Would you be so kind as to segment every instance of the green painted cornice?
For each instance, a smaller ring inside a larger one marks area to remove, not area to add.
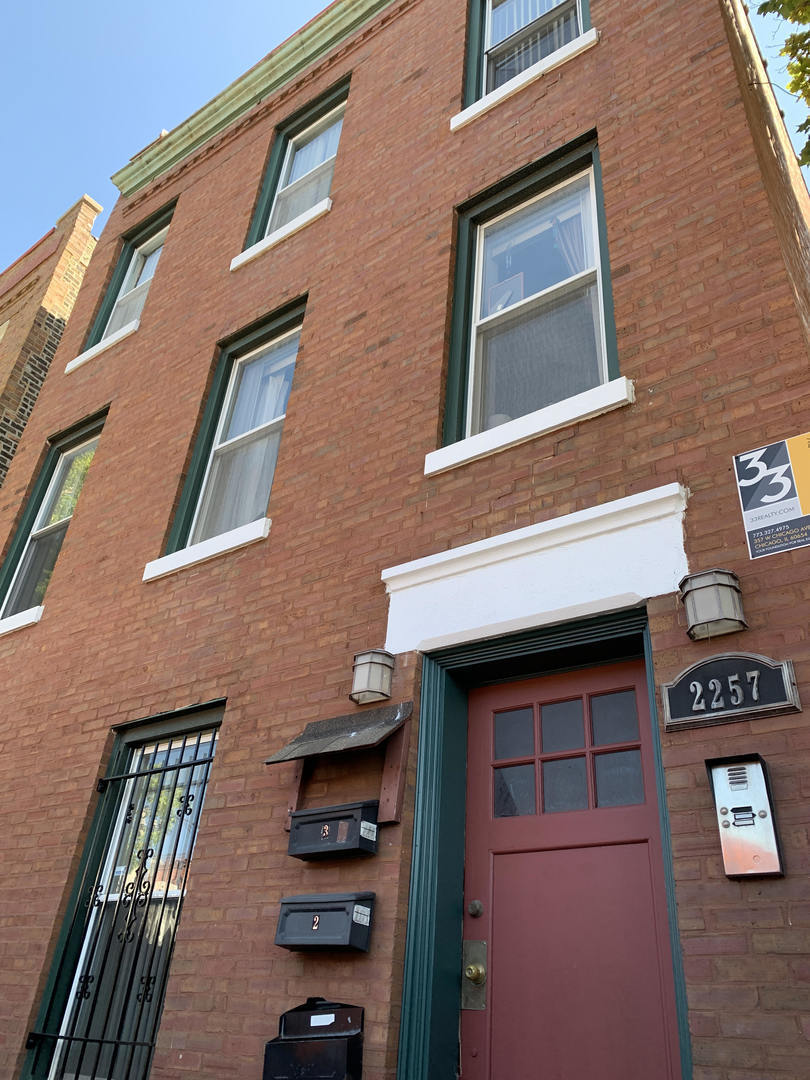
[[[181,124],[149,145],[110,178],[124,196],[130,195],[173,167],[214,136],[221,132],[268,95],[275,92],[391,4],[395,0],[336,0],[330,6]]]

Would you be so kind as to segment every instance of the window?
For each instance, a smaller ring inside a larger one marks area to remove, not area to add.
[[[471,30],[468,43],[468,74],[464,105],[469,105],[485,94],[492,92],[580,37],[590,27],[589,0],[471,0]]]
[[[606,381],[592,169],[479,227],[468,408],[468,434],[477,433],[566,398]]]
[[[131,329],[136,329],[164,246],[174,206],[163,210],[124,238],[123,247],[107,291],[87,339],[82,357],[90,350]]]
[[[219,714],[208,712],[204,719],[198,712],[184,718],[185,724],[167,735],[163,724],[118,736],[108,776],[100,782],[100,799],[79,877],[74,888],[64,941],[34,1033],[28,1041],[32,1051],[24,1075],[55,1080],[79,1080],[85,1078],[147,1080],[162,1007],[174,941],[216,742]]]
[[[52,447],[0,575],[0,588],[6,594],[0,612],[1,620],[41,607],[60,550],[97,447],[100,430],[100,421],[85,426],[71,437],[64,438]]]
[[[242,356],[234,362],[222,411],[210,455],[197,510],[188,542],[194,544],[252,522],[265,515],[271,489],[301,331],[294,330]]]
[[[272,145],[265,177],[247,240],[246,249],[292,231],[331,207],[329,198],[349,87],[349,80],[343,80],[320,98],[292,116],[277,129]],[[244,257],[238,257],[234,262],[240,264]]]
[[[615,331],[613,330],[612,308],[604,280],[608,269],[602,223],[598,155],[592,138],[580,140],[543,165],[500,184],[460,212],[455,302],[445,419],[445,444],[456,442],[547,410],[541,415],[547,421],[549,407],[578,397],[617,378]],[[532,433],[524,422],[514,441],[521,441]],[[628,400],[623,389],[619,401],[612,390],[610,408]]]
[[[485,58],[487,92],[497,88],[524,70],[572,41],[581,32],[577,0],[490,0],[488,7],[488,37]]]
[[[102,339],[108,337],[139,318],[162,251],[168,229],[164,229],[156,236],[133,249],[122,286],[115,300],[109,320],[102,335]]]
[[[286,225],[319,203],[329,195],[343,119],[344,107],[340,108],[290,141],[281,177],[266,232],[270,233]]]
[[[174,570],[177,557],[170,554],[199,545],[205,551],[203,558],[227,549],[230,544],[216,545],[209,554],[210,540],[230,533],[238,544],[246,527],[265,520],[293,377],[304,310],[303,302],[297,301],[269,320],[222,347],[189,471],[165,556],[152,564],[146,579],[166,573],[167,558]],[[245,543],[262,537],[255,529],[247,528]]]

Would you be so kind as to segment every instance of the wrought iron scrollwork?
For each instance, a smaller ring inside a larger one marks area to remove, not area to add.
[[[155,983],[157,978],[154,974],[149,976],[141,976],[140,982],[142,987],[141,991],[137,994],[137,1001],[140,1003],[148,1003],[152,1002]]]
[[[91,998],[91,985],[95,980],[94,976],[88,973],[84,973],[79,976],[76,993],[76,997],[79,1001]]]
[[[177,816],[191,815],[193,811],[192,804],[194,800],[194,793],[181,794],[179,794],[178,803]]]
[[[148,861],[154,854],[154,848],[139,849],[137,856],[137,870],[134,878],[125,886],[121,900],[121,904],[126,913],[126,919],[124,925],[117,935],[119,941],[123,944],[131,942],[134,938],[138,912],[148,901],[151,889],[151,883],[147,876],[149,868]]]

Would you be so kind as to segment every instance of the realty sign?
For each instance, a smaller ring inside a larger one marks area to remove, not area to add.
[[[734,465],[750,556],[753,559],[810,545],[810,432],[734,456]]]

